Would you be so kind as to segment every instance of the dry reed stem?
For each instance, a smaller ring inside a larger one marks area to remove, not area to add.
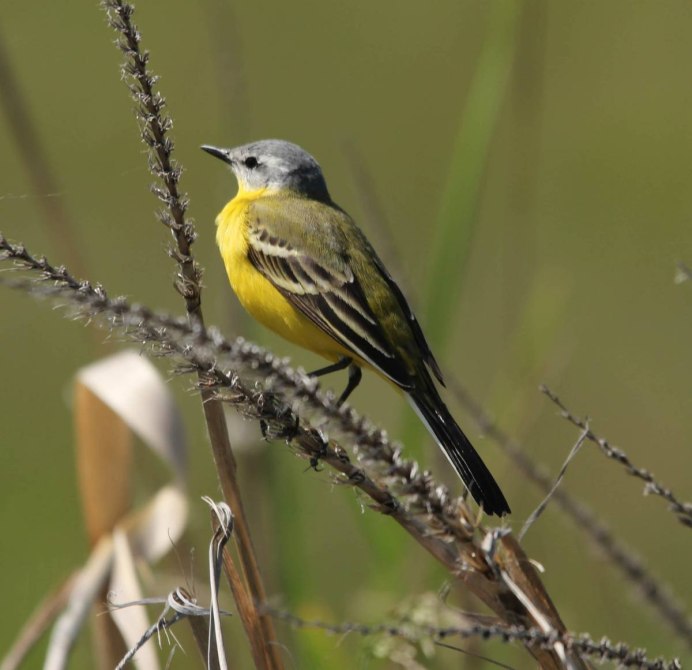
[[[127,303],[123,298],[111,300],[102,288],[74,280],[65,269],[54,268],[44,259],[35,259],[26,249],[10,244],[0,236],[0,247],[6,256],[50,279],[51,284],[23,283],[20,288],[67,301],[77,313],[90,318],[105,317],[111,327],[124,328],[129,335],[161,354],[173,355],[186,363],[187,370],[196,372],[208,391],[239,408],[246,415],[260,420],[267,434],[286,438],[315,465],[323,460],[343,475],[337,481],[359,488],[371,498],[375,509],[392,517],[455,576],[503,619],[507,624],[562,633],[566,630],[531,563],[508,531],[503,529],[488,532],[477,525],[475,514],[462,499],[455,499],[414,463],[401,458],[401,449],[389,441],[383,431],[377,429],[347,406],[336,408],[330,395],[319,392],[318,384],[263,350],[240,340],[229,344],[219,333]],[[550,651],[529,648],[544,668],[567,668],[563,648]],[[357,458],[355,463],[338,442],[326,438],[319,424],[347,438]],[[586,667],[577,656],[568,659],[576,669]],[[255,385],[263,378],[269,392]],[[293,408],[279,398],[277,393],[293,404]]]
[[[188,315],[192,323],[199,325],[204,323],[201,307],[201,271],[190,250],[196,236],[193,224],[185,218],[189,199],[178,191],[181,169],[172,158],[173,142],[167,133],[173,123],[164,111],[166,100],[155,90],[156,78],[148,72],[149,53],[140,48],[140,34],[132,20],[134,9],[132,5],[121,0],[103,0],[102,5],[107,14],[109,25],[120,34],[118,45],[127,58],[123,68],[124,75],[131,80],[130,91],[137,107],[136,113],[141,126],[142,141],[150,148],[149,170],[162,182],[162,186],[155,185],[151,188],[166,208],[158,216],[173,235],[175,246],[170,253],[180,267],[176,284],[177,290],[184,298]],[[236,517],[236,531],[234,535],[248,588],[251,593],[250,603],[263,602],[266,598],[264,586],[256,557],[237,479],[237,469],[222,408],[212,397],[202,392],[203,408],[216,468],[224,495]],[[267,648],[272,662],[270,668],[282,670],[283,664],[272,642],[277,640],[272,619],[260,616],[261,625],[256,632],[263,637],[262,644]],[[251,640],[251,646],[258,643]]]
[[[243,587],[239,571],[236,567],[231,554],[227,549],[224,549],[222,559],[223,559],[224,571],[241,619],[245,628],[251,631],[261,625],[260,617],[257,609],[249,601],[249,597],[247,591]],[[268,657],[266,648],[256,644],[251,644],[251,651],[256,668],[269,668],[271,662]],[[258,638],[250,636],[251,641]]]

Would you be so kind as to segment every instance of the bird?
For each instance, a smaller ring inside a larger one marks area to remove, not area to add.
[[[363,368],[372,370],[401,390],[485,514],[502,516],[511,512],[502,490],[442,400],[432,376],[443,386],[443,375],[409,303],[360,228],[349,215],[332,200],[322,170],[314,157],[295,143],[270,138],[228,149],[205,144],[200,148],[229,165],[238,183],[238,191],[216,217],[216,239],[231,287],[246,310],[260,323],[292,342],[325,358],[330,364],[309,374],[315,377],[346,369],[349,381],[337,402],[340,406],[360,383]]]

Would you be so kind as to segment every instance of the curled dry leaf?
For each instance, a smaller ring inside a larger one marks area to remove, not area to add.
[[[77,374],[77,384],[87,388],[116,413],[127,426],[173,470],[177,480],[183,482],[186,477],[186,446],[182,419],[169,388],[150,361],[134,350],[126,350],[83,368]]]

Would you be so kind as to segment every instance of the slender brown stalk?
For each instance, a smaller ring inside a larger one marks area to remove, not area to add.
[[[165,111],[165,100],[155,89],[156,78],[148,71],[149,54],[140,47],[140,34],[132,20],[134,9],[132,5],[121,0],[104,0],[102,4],[107,14],[110,26],[120,34],[118,45],[127,58],[122,70],[131,82],[130,90],[137,107],[137,116],[140,122],[142,139],[150,150],[149,169],[161,182],[151,188],[165,207],[158,216],[174,237],[174,246],[170,253],[180,267],[175,287],[184,298],[189,319],[194,325],[203,326],[204,321],[201,306],[201,270],[190,250],[196,236],[193,224],[185,218],[189,199],[178,190],[181,170],[172,157],[174,143],[167,133],[172,124]],[[224,496],[236,516],[236,530],[234,536],[250,594],[252,606],[265,601],[266,595],[254,549],[237,479],[237,469],[221,405],[203,389],[202,394],[203,409],[215,463]],[[261,624],[254,632],[262,637],[261,643],[268,651],[274,669],[279,670],[284,666],[275,646],[276,636],[272,620],[258,614]]]
[[[261,620],[242,582],[241,576],[234,562],[231,554],[228,550],[224,550],[223,555],[224,570],[241,620],[248,633],[248,637],[251,642],[251,651],[256,668],[266,669],[271,667],[271,660],[268,655],[268,649],[255,643],[262,638],[260,634],[253,632],[261,627]]]

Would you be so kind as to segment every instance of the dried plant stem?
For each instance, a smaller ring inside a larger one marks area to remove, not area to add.
[[[226,342],[219,333],[127,303],[124,299],[110,299],[102,288],[74,280],[64,268],[54,268],[44,259],[36,259],[24,248],[9,244],[0,235],[0,248],[4,255],[50,280],[51,284],[23,283],[20,287],[41,295],[53,295],[90,318],[105,317],[112,327],[124,328],[133,338],[154,348],[155,352],[172,355],[186,362],[189,372],[196,372],[207,390],[263,424],[268,435],[284,437],[315,465],[323,460],[341,474],[336,481],[358,487],[371,498],[377,510],[393,518],[423,546],[508,624],[564,633],[566,629],[528,558],[508,531],[502,529],[488,532],[478,526],[475,512],[461,499],[455,499],[413,462],[402,459],[400,448],[388,441],[386,435],[346,406],[336,408],[331,397],[320,392],[316,382],[293,370],[267,352],[242,341]],[[586,668],[579,658],[557,647],[552,650],[528,649],[544,668],[565,668],[568,659],[574,668]],[[316,425],[323,425],[347,437],[357,458],[356,463],[334,439],[328,439]],[[255,385],[253,380],[262,379],[272,394]],[[291,402],[293,410],[275,394]]]
[[[572,633],[556,634],[546,634],[537,629],[528,629],[511,626],[473,624],[463,627],[446,627],[442,628],[411,623],[371,625],[350,622],[339,624],[330,624],[320,621],[308,621],[282,610],[270,609],[273,617],[287,622],[296,628],[316,628],[338,636],[353,633],[364,636],[384,635],[406,639],[414,642],[424,637],[440,642],[451,637],[488,639],[495,638],[505,642],[519,641],[529,646],[552,648],[558,639],[569,650],[593,657],[599,661],[615,661],[622,667],[637,668],[644,670],[680,670],[682,666],[678,660],[669,661],[659,658],[651,660],[647,658],[643,650],[634,649],[623,643],[613,643],[605,637],[599,642],[594,642],[588,634],[577,635]]]
[[[584,533],[593,544],[626,579],[670,628],[677,635],[692,649],[692,621],[684,608],[673,595],[670,587],[649,571],[639,553],[618,539],[587,505],[570,494],[562,487],[554,491],[551,499]],[[492,439],[510,458],[524,476],[547,494],[553,485],[552,477],[530,458],[523,447],[500,428],[457,380],[451,378],[447,381],[451,392],[470,414],[482,432]]]
[[[562,417],[575,426],[586,433],[587,439],[598,446],[607,457],[623,465],[628,474],[645,482],[645,493],[655,495],[662,498],[668,502],[672,511],[683,525],[692,527],[692,503],[680,501],[671,490],[657,481],[649,471],[634,465],[626,454],[620,449],[615,447],[606,439],[597,435],[588,428],[587,421],[573,414],[547,386],[543,385],[539,388],[559,409]]]
[[[137,107],[143,141],[150,149],[149,168],[163,185],[153,185],[153,191],[166,208],[159,214],[161,220],[171,231],[176,246],[170,252],[180,268],[175,286],[184,299],[188,315],[192,323],[202,327],[204,322],[201,307],[201,271],[190,250],[196,235],[192,222],[185,220],[188,198],[179,191],[181,169],[172,158],[173,142],[167,134],[172,122],[164,112],[165,100],[155,89],[156,78],[147,69],[149,54],[140,48],[140,35],[132,20],[134,6],[120,0],[103,0],[110,26],[120,34],[118,45],[127,58],[122,72],[131,80],[130,90]],[[266,596],[237,480],[237,469],[221,405],[205,391],[201,391],[203,408],[215,464],[224,496],[236,517],[235,539],[252,603],[264,602]],[[263,639],[251,641],[251,645],[261,644],[266,648],[271,659],[271,667],[280,670],[283,664],[278,654],[273,623],[270,618],[258,616],[261,624],[255,631]]]
[[[245,626],[253,652],[258,646],[263,648],[265,654],[269,656],[269,663],[256,666],[260,668],[282,668],[283,664],[278,656],[275,630],[270,618],[257,612],[257,605],[266,601],[266,595],[254,552],[253,546],[236,476],[236,467],[232,452],[225,419],[221,404],[207,388],[201,388],[201,393],[204,410],[216,467],[219,476],[224,497],[233,511],[236,518],[235,536],[238,552],[248,586],[249,596],[238,577],[236,570],[233,574],[227,572],[227,579],[237,587],[232,591],[239,610],[247,608],[254,610],[244,622],[251,621],[250,625]],[[198,378],[204,386],[209,380],[199,371]],[[230,566],[226,559],[227,549],[224,558],[224,565],[227,571]]]
[[[261,615],[257,615],[257,610],[250,601],[246,590],[243,586],[240,575],[230,552],[226,548],[223,553],[223,560],[224,570],[235,602],[245,628],[250,630],[261,627],[261,616],[267,616],[260,608]],[[268,656],[268,650],[256,644],[251,644],[251,650],[255,666],[262,669],[271,667],[271,660]],[[251,641],[262,638],[249,636]]]
[[[677,600],[668,586],[648,570],[636,551],[619,540],[602,521],[598,519],[590,508],[561,488],[556,488],[549,497],[585,534],[592,543],[611,563],[614,567],[622,572],[629,583],[660,616],[667,625],[692,648],[692,622],[685,609]],[[509,457],[525,477],[548,495],[554,486],[553,477],[529,457],[523,447],[500,428],[471,395],[454,377],[447,377],[447,387],[456,400],[465,408],[482,432],[489,436]],[[351,165],[368,218],[377,229],[388,263],[396,268],[401,265],[375,192],[370,182],[364,178],[365,165],[351,144],[346,146]],[[681,283],[692,277],[692,271],[682,263],[678,263],[676,282]],[[522,16],[522,24],[527,23],[527,16]],[[545,17],[541,16],[539,20],[542,28]]]

